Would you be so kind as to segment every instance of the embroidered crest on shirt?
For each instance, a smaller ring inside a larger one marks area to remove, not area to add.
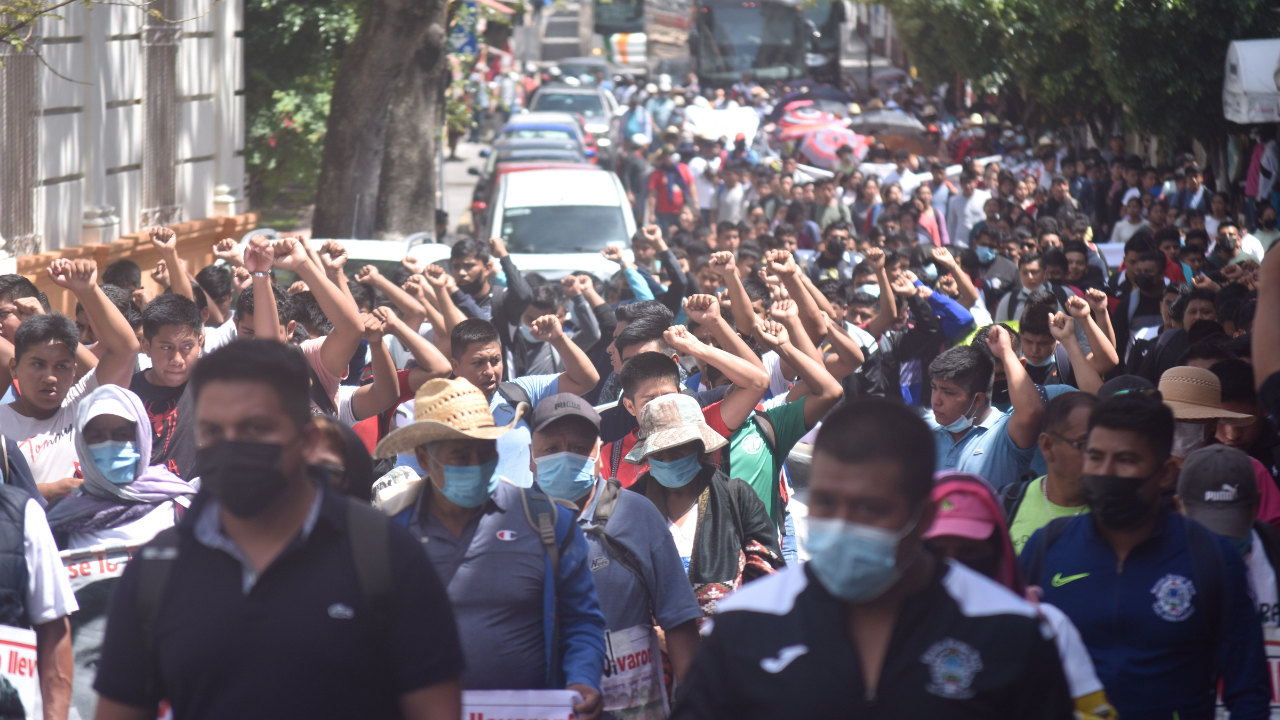
[[[765,446],[763,439],[755,436],[750,436],[745,439],[741,447],[744,452],[750,454],[755,455],[760,453],[764,450]]]
[[[1172,574],[1167,574],[1155,583],[1151,591],[1156,599],[1153,605],[1154,612],[1161,618],[1170,622],[1180,622],[1185,620],[1193,614],[1194,610],[1192,599],[1196,592],[1191,580],[1183,576]]]
[[[922,655],[921,661],[929,666],[931,681],[925,688],[929,692],[940,697],[951,699],[965,699],[973,696],[972,684],[977,674],[984,668],[978,651],[966,643],[950,638],[946,638],[935,643]]]

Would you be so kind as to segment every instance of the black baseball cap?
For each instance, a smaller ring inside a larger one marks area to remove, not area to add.
[[[590,422],[598,432],[600,427],[601,418],[592,405],[576,394],[568,393],[560,393],[548,397],[539,402],[535,410],[532,430],[538,432],[551,423],[562,418],[571,416],[580,417]]]
[[[1188,516],[1218,534],[1233,538],[1242,538],[1247,536],[1256,514],[1255,506],[1259,501],[1259,491],[1254,468],[1249,456],[1240,450],[1219,444],[1198,449],[1187,456],[1178,477],[1177,494]]]

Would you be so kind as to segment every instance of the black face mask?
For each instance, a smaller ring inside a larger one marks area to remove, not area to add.
[[[1263,228],[1270,230],[1276,228],[1277,224],[1277,218],[1263,218],[1260,223]]]
[[[1112,475],[1099,475],[1083,474],[1081,481],[1081,494],[1094,517],[1105,527],[1115,530],[1122,530],[1131,528],[1138,524],[1149,515],[1154,506],[1143,497],[1142,488],[1148,477],[1129,478]]]
[[[1140,291],[1149,292],[1159,287],[1160,279],[1157,275],[1134,274],[1133,281]]]
[[[994,381],[991,396],[991,406],[1003,412],[1007,412],[1012,409],[1012,405],[1008,385],[1006,380]]]
[[[458,289],[465,294],[470,295],[474,295],[479,293],[483,287],[486,278],[482,277],[480,279],[469,283],[458,283]]]
[[[279,498],[287,486],[287,480],[281,468],[282,445],[277,444],[233,441],[223,441],[198,450],[196,456],[196,469],[204,488],[233,515],[240,518],[249,518],[259,514]]]

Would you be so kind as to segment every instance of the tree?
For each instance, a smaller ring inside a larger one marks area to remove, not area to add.
[[[303,3],[280,0],[245,0],[246,123],[248,128],[246,162],[252,203],[258,205],[274,202],[280,190],[294,190],[309,202],[315,195],[334,79],[341,56],[352,41],[360,23],[359,0],[313,0]]]
[[[445,3],[436,2],[429,19],[430,27],[402,77],[391,107],[383,155],[374,237],[401,238],[416,231],[434,229],[436,148],[440,137],[441,104],[447,83],[445,62]]]
[[[443,0],[368,0],[359,31],[343,57],[336,76],[327,127],[312,233],[318,237],[370,237],[374,231],[385,138],[391,103],[399,91],[401,78],[430,29],[431,8]]]

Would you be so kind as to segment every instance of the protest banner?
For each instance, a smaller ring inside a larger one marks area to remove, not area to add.
[[[60,552],[60,556],[67,571],[79,608],[70,618],[74,664],[70,717],[86,720],[95,716],[96,695],[92,687],[95,678],[107,621],[108,599],[134,552],[142,545],[114,544]]]
[[[573,706],[583,701],[581,694],[571,690],[465,690],[462,694],[463,713],[462,720],[574,720]]]
[[[0,697],[0,718],[25,718],[29,720],[44,720],[37,667],[36,635],[34,630],[0,625]]]

